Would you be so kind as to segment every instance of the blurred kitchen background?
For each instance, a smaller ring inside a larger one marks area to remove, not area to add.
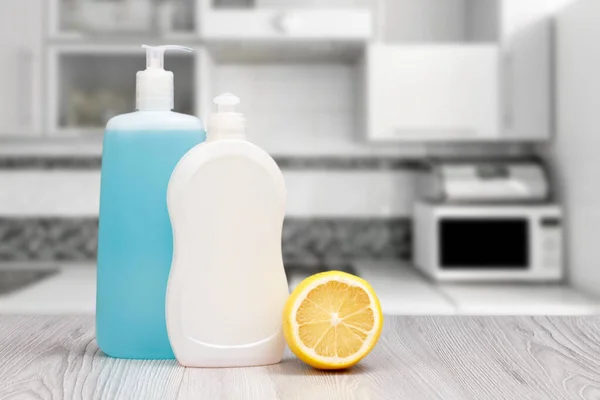
[[[251,140],[269,151],[283,170],[289,193],[283,243],[285,263],[291,287],[305,276],[326,269],[343,269],[371,281],[387,314],[592,314],[600,311],[600,49],[600,1],[594,0],[11,0],[0,1],[0,313],[93,313],[102,132],[107,119],[134,108],[135,72],[146,66],[140,44],[180,44],[195,48],[195,54],[168,54],[165,67],[175,73],[175,110],[208,118],[213,96],[227,90],[241,97]]]

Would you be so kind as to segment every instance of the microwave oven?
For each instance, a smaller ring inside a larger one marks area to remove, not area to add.
[[[443,281],[538,281],[542,282],[557,281],[563,279],[563,234],[561,209],[558,205],[538,204],[519,205],[501,204],[474,205],[460,204],[432,203],[417,201],[414,206],[413,227],[413,259],[416,267],[434,280]]]

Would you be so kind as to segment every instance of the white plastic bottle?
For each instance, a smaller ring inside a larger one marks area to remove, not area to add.
[[[273,364],[281,361],[285,345],[282,329],[282,311],[289,292],[282,261],[281,246],[282,227],[285,210],[286,189],[282,173],[269,154],[245,139],[245,117],[233,109],[240,99],[229,93],[215,98],[219,110],[208,120],[207,141],[190,149],[180,161],[172,174],[168,189],[167,203],[173,229],[174,243],[173,261],[168,282],[166,304],[167,331],[176,358],[183,365],[189,367],[229,367]]]

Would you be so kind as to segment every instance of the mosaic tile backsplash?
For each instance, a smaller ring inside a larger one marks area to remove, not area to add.
[[[341,263],[358,258],[369,259],[410,259],[410,220],[402,218],[393,219],[309,219],[287,218],[284,223],[283,236],[283,251],[284,261],[308,265]],[[0,262],[84,262],[95,261],[97,249],[97,230],[98,220],[94,218],[0,218]]]

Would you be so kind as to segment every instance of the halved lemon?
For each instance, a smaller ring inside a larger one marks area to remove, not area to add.
[[[311,276],[300,283],[288,298],[283,312],[283,332],[289,347],[296,356],[311,366],[321,369],[343,369],[355,365],[373,349],[380,335],[383,324],[383,318],[379,301],[372,287],[364,280],[353,275],[338,271],[330,271]]]

